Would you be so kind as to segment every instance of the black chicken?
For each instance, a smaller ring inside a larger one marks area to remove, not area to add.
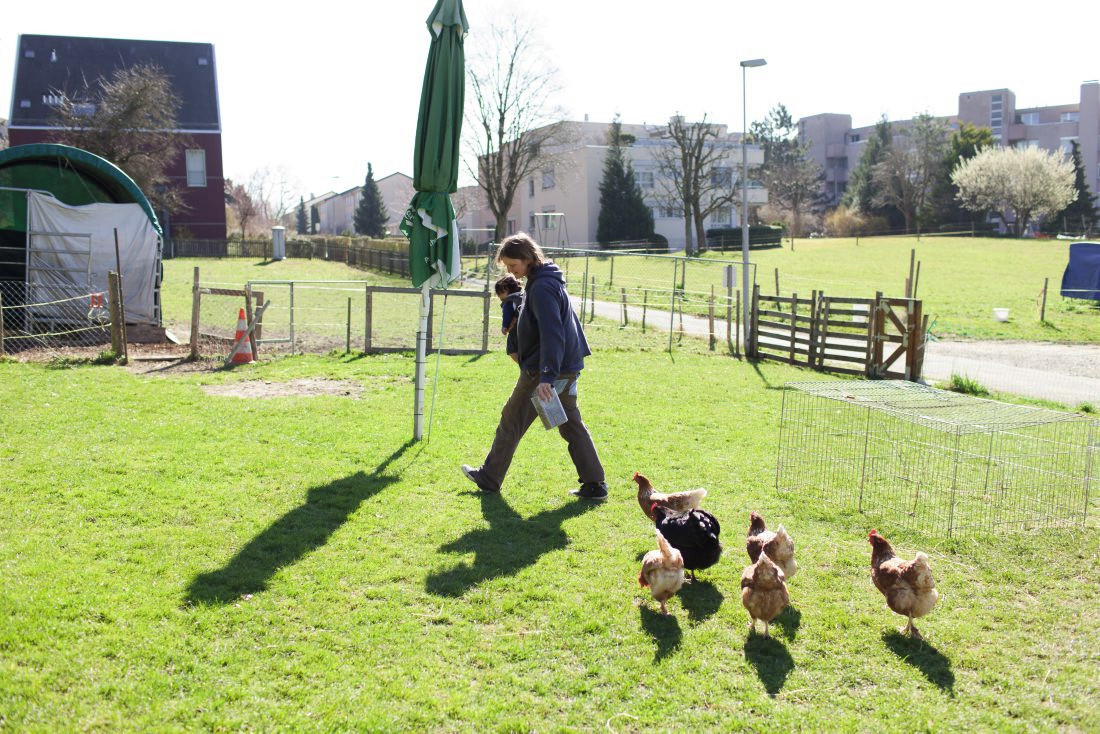
[[[682,513],[674,512],[654,503],[653,510],[656,527],[672,546],[681,552],[684,563],[684,568],[689,571],[693,581],[695,570],[708,568],[716,563],[721,557],[722,547],[719,541],[720,527],[718,520],[710,513],[701,509],[693,509]]]

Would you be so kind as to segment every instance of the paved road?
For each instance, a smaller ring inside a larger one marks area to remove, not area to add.
[[[1032,342],[976,341],[934,341],[927,344],[924,365],[924,379],[929,382],[947,380],[955,373],[971,378],[989,390],[1056,401],[1074,408],[1084,402],[1100,409],[1100,345],[1074,345]],[[709,334],[708,319],[684,315],[682,323],[685,333],[705,339]],[[669,312],[648,308],[646,325],[658,330],[668,330]],[[597,302],[595,310],[599,317],[615,320],[621,319],[621,305],[609,302]],[[627,307],[628,319],[635,323],[641,321],[641,307]],[[716,319],[715,332],[724,339],[726,321]],[[580,299],[574,297],[575,308],[580,309]]]

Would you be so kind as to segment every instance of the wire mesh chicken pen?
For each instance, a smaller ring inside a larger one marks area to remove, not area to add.
[[[977,398],[904,381],[819,381],[788,383],[783,400],[776,479],[776,490],[851,508],[876,518],[877,522],[948,538],[961,530],[992,532],[1050,526],[1083,526],[1087,518],[1091,487],[1097,484],[1100,459],[1100,422],[1080,415]]]

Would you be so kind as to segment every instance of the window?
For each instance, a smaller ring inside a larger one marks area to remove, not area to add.
[[[535,193],[535,182],[533,178],[528,180],[528,196],[533,197]]]
[[[554,188],[555,184],[555,173],[553,168],[542,170],[542,189],[547,189]]]
[[[507,234],[510,235],[515,234],[516,230],[516,220],[510,218],[507,222]]]
[[[827,157],[826,162],[826,168],[834,170],[847,170],[848,165],[848,161],[847,157]]]
[[[537,228],[536,223],[536,213],[532,211],[529,215],[529,226],[528,228],[530,232],[534,232]]]
[[[682,213],[676,207],[672,206],[660,206],[661,212],[661,218],[670,218],[672,219],[680,217]]]
[[[85,103],[76,103],[73,108],[75,114],[84,117],[90,117],[94,115],[96,111],[96,107],[94,103],[83,102]]]
[[[652,190],[654,187],[654,175],[652,170],[635,170],[635,180],[641,190]]]
[[[42,102],[47,105],[52,106],[58,106],[62,104],[63,98],[62,96],[54,94],[47,94],[42,96]]]
[[[198,57],[197,61],[198,65],[202,66],[206,66],[210,63],[209,62],[207,57]]]
[[[1029,112],[1027,113],[1023,113],[1019,115],[1020,123],[1026,125],[1036,125],[1040,123],[1040,117],[1038,112]]]
[[[1061,113],[1060,118],[1060,122],[1079,122],[1079,112],[1073,111]]]
[[[713,211],[709,218],[711,225],[729,225],[731,220],[731,207],[725,206],[727,207],[720,207]]]
[[[24,52],[24,54],[25,58],[29,58],[31,59],[35,58],[35,51],[30,49],[29,49]]]
[[[1060,139],[1060,149],[1062,153],[1068,157],[1072,155],[1073,144],[1077,139],[1074,137],[1064,137]]]
[[[542,221],[543,229],[548,230],[556,229],[556,224],[558,220],[559,216],[550,209],[545,213],[552,213],[552,216],[543,216]]]
[[[861,138],[860,134],[851,134],[849,137],[849,142],[853,143],[860,142]]]
[[[711,185],[717,187],[728,187],[732,186],[732,168],[715,166],[711,169],[710,176]]]
[[[1020,149],[1039,148],[1039,141],[1036,139],[1028,139],[1022,140],[1016,142],[1015,147]]]
[[[207,178],[205,162],[205,151],[202,149],[189,149],[185,151],[186,161],[187,186],[191,187],[205,187],[207,184]]]

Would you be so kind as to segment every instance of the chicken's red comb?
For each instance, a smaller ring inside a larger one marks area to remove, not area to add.
[[[868,536],[869,540],[874,537],[877,536],[882,537],[878,534],[876,529],[872,529],[869,533]]]
[[[639,471],[635,471],[633,475],[633,479],[637,479],[639,475]]]

